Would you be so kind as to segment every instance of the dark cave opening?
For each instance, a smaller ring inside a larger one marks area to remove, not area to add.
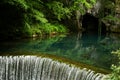
[[[86,31],[84,32],[95,34],[106,34],[106,28],[105,24],[101,21],[101,23],[100,25],[99,18],[97,18],[94,16],[88,13],[87,12],[84,16],[83,14],[82,24],[82,28]]]
[[[98,32],[98,25],[99,23],[98,18],[95,17],[88,13],[87,12],[84,16],[83,14],[82,26],[85,30],[86,31],[91,31]]]
[[[83,14],[82,23],[82,27],[84,30],[82,37],[83,40],[90,43],[88,44],[91,45],[92,45],[91,42],[97,43],[97,41],[101,39],[101,40],[105,38],[106,34],[106,28],[105,24],[101,21],[100,20],[100,19],[95,17],[92,15],[88,13],[87,12],[84,16]],[[85,42],[84,47],[86,44]]]

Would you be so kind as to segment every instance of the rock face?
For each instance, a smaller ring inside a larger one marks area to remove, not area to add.
[[[115,9],[115,15],[116,13],[115,17],[119,19],[119,20],[114,23],[115,24],[110,27],[110,31],[115,32],[119,32],[120,34],[120,1],[118,1],[116,0]]]
[[[115,4],[116,2],[116,7],[115,5],[116,9],[116,13],[120,15],[120,1],[118,0],[116,0]],[[119,17],[120,17],[120,16],[119,15]]]
[[[120,34],[120,1],[119,0],[115,0],[115,1],[111,3],[114,3],[110,5],[113,6],[111,5],[116,6],[114,7],[115,11],[114,10],[115,13],[113,17],[114,18],[119,19],[114,21],[107,19],[109,20],[103,20],[104,16],[105,18],[106,16],[111,14],[109,11],[109,7],[106,11],[106,5],[104,1],[105,0],[97,0],[97,1],[93,8],[88,10],[87,13],[91,14],[96,17],[102,20],[102,21],[105,25],[106,27],[106,31],[111,32],[119,32]],[[112,9],[111,10],[112,12]]]
[[[93,15],[97,17],[98,17],[98,14],[100,9],[102,5],[100,0],[98,0],[91,11],[92,15]]]
[[[114,3],[113,7],[114,5],[114,15],[113,16],[114,20],[109,19],[104,21],[103,19],[103,24],[104,22],[106,26],[106,30],[109,32],[113,32],[120,33],[120,1],[118,0],[116,0],[112,3]],[[110,14],[109,11],[104,11],[104,13],[109,13],[107,15],[111,15],[113,13],[111,12]],[[105,4],[104,6],[106,6]],[[105,15],[104,17],[106,17]],[[101,2],[101,4],[102,4],[102,3]],[[111,3],[111,5],[112,5],[112,4]],[[104,7],[103,6],[103,8],[104,8]],[[112,12],[112,9],[111,10]]]

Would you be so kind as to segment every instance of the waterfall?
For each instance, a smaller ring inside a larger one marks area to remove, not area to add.
[[[87,70],[86,68],[82,69],[72,66],[68,65],[64,63],[61,63],[57,61],[51,60],[53,59],[39,57],[35,56],[0,56],[0,80],[102,80],[102,79],[105,75],[99,73],[95,73],[95,72],[91,70]]]

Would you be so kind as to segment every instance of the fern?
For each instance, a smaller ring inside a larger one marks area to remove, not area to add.
[[[25,10],[27,10],[29,7],[26,2],[25,0],[7,0],[9,1],[5,0],[4,4],[5,3],[8,3],[15,6],[19,8],[19,7]]]
[[[115,17],[111,15],[108,15],[102,19],[107,21],[109,20],[110,21],[119,21],[120,23],[120,19]]]
[[[120,80],[120,49],[116,51],[111,52],[113,53],[111,54],[117,55],[117,56],[119,60],[117,65],[114,65],[114,63],[111,67],[112,71],[110,75],[109,73],[107,77],[106,75],[106,78],[102,80]]]
[[[97,1],[95,0],[90,0],[90,2],[93,6]]]
[[[33,9],[32,8],[33,13],[34,14],[32,14],[34,18],[38,21],[40,21],[42,23],[47,23],[48,21],[44,16],[44,14],[37,10]]]
[[[53,3],[49,3],[47,4],[48,8],[52,10],[55,16],[57,16],[57,19],[60,20],[63,18],[67,17],[65,16],[70,17],[71,13],[71,10],[69,8],[65,7],[63,7],[63,3],[58,2],[56,1],[51,2]]]

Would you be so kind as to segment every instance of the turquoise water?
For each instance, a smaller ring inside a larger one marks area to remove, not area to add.
[[[18,53],[16,52],[23,53],[36,53],[49,54],[58,56],[66,58],[71,60],[74,61],[80,62],[91,65],[101,68],[108,69],[110,69],[111,64],[116,64],[117,60],[115,56],[111,54],[111,51],[114,51],[120,48],[120,35],[113,34],[109,34],[100,36],[94,34],[88,33],[90,34],[80,33],[79,34],[75,34],[64,36],[66,35],[61,35],[53,37],[42,38],[32,39],[28,39],[13,41],[5,41],[0,43],[0,52],[2,55],[8,53]]]

